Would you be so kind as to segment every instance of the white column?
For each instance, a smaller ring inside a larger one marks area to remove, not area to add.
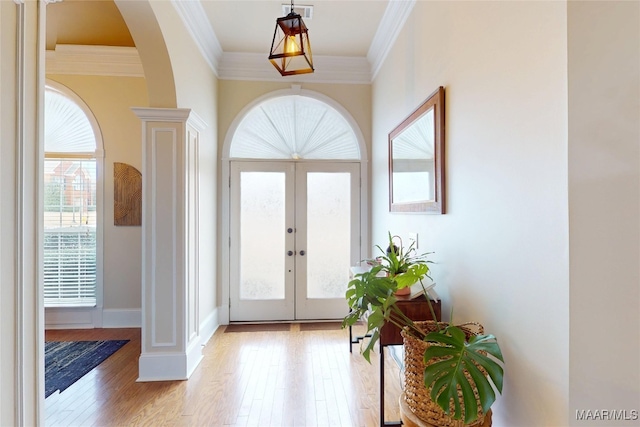
[[[198,148],[200,135],[206,124],[190,109],[133,108],[134,113],[142,120],[143,165],[142,176],[143,185],[142,276],[142,353],[139,360],[139,381],[183,380],[189,377],[202,358],[200,341],[198,305],[198,177],[199,173]]]
[[[13,0],[0,2],[0,127],[0,337],[0,425],[30,426],[43,424],[44,392],[44,334],[42,315],[44,311],[41,284],[41,227],[42,202],[39,197],[41,193],[43,114],[42,104],[44,81],[44,27],[46,20],[46,7],[42,1]]]

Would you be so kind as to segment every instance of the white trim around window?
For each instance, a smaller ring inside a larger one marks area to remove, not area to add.
[[[60,153],[47,152],[44,157],[49,158],[55,157],[78,158],[95,158],[96,176],[95,187],[96,207],[96,280],[95,305],[88,307],[45,307],[45,328],[50,329],[103,327],[103,261],[104,187],[104,146],[101,132],[97,120],[85,102],[75,93],[64,85],[47,79],[46,86],[65,96],[75,103],[81,109],[88,119],[95,138],[95,151],[91,152]]]

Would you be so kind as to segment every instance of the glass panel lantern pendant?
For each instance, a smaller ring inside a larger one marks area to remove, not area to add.
[[[293,1],[291,4],[291,12],[286,16],[277,19],[269,59],[282,76],[313,73],[314,71],[311,49],[308,34],[308,30],[301,16],[294,12]]]

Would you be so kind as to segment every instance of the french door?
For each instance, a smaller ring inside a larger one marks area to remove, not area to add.
[[[349,278],[349,267],[358,261],[360,237],[359,163],[340,162],[263,162],[240,161],[231,163],[230,202],[230,321],[298,320],[313,319],[339,319],[348,313],[345,294]]]

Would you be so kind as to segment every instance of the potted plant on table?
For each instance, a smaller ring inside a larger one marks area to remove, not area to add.
[[[414,242],[405,250],[402,245],[402,240],[397,236],[392,236],[389,232],[389,245],[384,252],[380,246],[375,247],[383,254],[373,260],[366,260],[369,265],[381,267],[377,274],[381,273],[393,279],[397,287],[394,295],[406,295],[411,293],[411,286],[418,282],[422,283],[422,281],[425,277],[429,277],[429,268],[427,264],[432,263],[428,259],[429,253],[424,253],[419,255],[415,254]],[[398,240],[398,246],[394,240]]]
[[[380,330],[387,322],[395,325],[401,329],[405,344],[405,368],[407,373],[420,369],[422,379],[419,389],[409,382],[409,376],[405,375],[405,393],[412,396],[404,397],[413,413],[433,425],[458,426],[485,425],[485,417],[496,398],[495,390],[502,393],[504,360],[496,338],[490,334],[484,334],[483,328],[479,324],[454,325],[450,323],[433,321],[415,322],[408,318],[397,305],[396,291],[418,283],[424,288],[423,279],[430,278],[427,254],[412,257],[413,246],[406,251],[394,245],[393,238],[389,233],[389,249],[369,270],[356,275],[349,283],[346,298],[351,312],[343,319],[342,328],[351,326],[361,319],[366,319],[367,335],[372,336],[366,345],[361,347],[361,354],[370,362],[370,354],[380,337]],[[429,304],[434,319],[435,313]]]

